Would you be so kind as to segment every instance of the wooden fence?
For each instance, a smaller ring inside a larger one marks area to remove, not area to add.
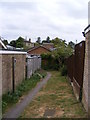
[[[74,55],[70,56],[67,61],[68,75],[69,78],[72,83],[73,81],[73,89],[75,94],[77,98],[77,99],[81,100],[82,93],[83,79],[84,67],[84,63],[85,49],[85,41],[80,42],[79,44],[75,45],[75,50]]]
[[[74,68],[74,55],[72,55],[68,58],[67,62],[68,74],[68,75],[70,82],[73,82],[73,78]]]

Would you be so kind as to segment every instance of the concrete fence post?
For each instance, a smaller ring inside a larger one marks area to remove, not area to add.
[[[86,43],[85,50],[85,57],[84,70],[83,85],[82,98],[82,102],[84,106],[84,107],[88,113],[89,118],[90,116],[90,25],[88,25],[88,27],[84,30],[84,34]]]

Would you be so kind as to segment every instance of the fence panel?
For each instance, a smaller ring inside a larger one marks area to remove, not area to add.
[[[83,41],[81,42],[75,46],[75,51],[74,64],[74,77],[73,75],[74,78],[81,87],[82,87],[83,81],[83,77],[84,67],[84,63],[85,49],[85,41]]]
[[[67,61],[67,66],[68,72],[68,76],[70,80],[70,82],[73,82],[73,78],[74,68],[74,55],[73,55],[69,57]]]
[[[26,75],[27,73],[27,78],[30,78],[31,74],[32,76],[33,70],[33,59],[34,58],[31,57],[27,58],[27,71]]]
[[[78,100],[79,98],[81,101],[81,95],[82,97],[81,92],[82,94],[83,80],[84,67],[84,63],[85,49],[85,41],[80,42],[79,44],[75,45],[75,50],[74,55],[70,56],[67,61],[68,75],[69,79],[70,77],[71,82],[73,82],[73,89],[75,94]]]
[[[32,56],[27,56],[27,68],[26,66],[27,70],[26,69],[27,73],[26,72],[27,76],[26,74],[27,78],[31,78],[30,77],[36,70],[41,68],[41,57],[36,56],[30,57]]]

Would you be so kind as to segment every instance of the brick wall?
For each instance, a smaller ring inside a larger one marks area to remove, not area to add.
[[[89,115],[90,117],[90,91],[89,93],[90,89],[90,30],[86,35],[85,39],[86,37],[86,44],[85,57],[84,70],[84,74],[83,87],[83,95],[82,102],[85,108]]]
[[[30,54],[33,54],[40,55],[44,53],[50,53],[50,51],[42,47],[38,47],[38,48],[27,52]]]
[[[15,88],[24,78],[25,80],[25,73],[26,59],[26,55],[24,54],[3,54],[2,57],[2,92],[5,93],[12,90],[12,58],[13,56],[16,60],[15,69]]]

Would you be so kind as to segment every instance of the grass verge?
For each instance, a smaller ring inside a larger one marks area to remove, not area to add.
[[[6,110],[7,111],[11,106],[16,104],[24,94],[25,96],[31,89],[32,91],[32,87],[33,89],[39,81],[46,76],[46,71],[42,70],[39,70],[33,74],[34,75],[29,78],[30,79],[23,80],[21,84],[19,84],[19,87],[18,85],[15,91],[15,93],[9,92],[3,95],[2,98],[2,110],[4,114]]]

